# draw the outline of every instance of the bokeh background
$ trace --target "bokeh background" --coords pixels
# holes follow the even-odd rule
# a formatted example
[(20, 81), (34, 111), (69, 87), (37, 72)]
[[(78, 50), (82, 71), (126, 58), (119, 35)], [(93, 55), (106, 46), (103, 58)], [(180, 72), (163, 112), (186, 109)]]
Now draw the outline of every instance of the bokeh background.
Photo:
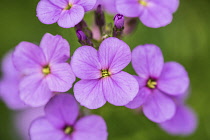
[[(131, 35), (123, 39), (127, 43), (133, 48), (138, 45), (148, 43), (152, 43), (158, 45), (162, 50), (166, 61), (176, 61), (184, 65), (188, 72), (191, 80), (191, 94), (186, 103), (193, 108), (197, 115), (198, 119), (198, 129), (191, 135), (186, 137), (180, 136), (171, 136), (159, 128), (158, 125), (148, 120), (142, 115), (124, 107), (117, 107), (107, 104), (101, 108), (92, 112), (103, 116), (107, 123), (109, 135), (109, 140), (169, 140), (199, 140), (197, 139), (206, 140), (210, 139), (210, 58), (210, 0), (181, 0), (179, 9), (174, 15), (173, 23), (163, 28), (155, 29), (148, 28), (139, 23), (137, 30)], [(68, 40), (71, 46), (71, 55), (76, 48), (80, 46), (77, 40), (74, 29), (66, 29), (60, 28), (57, 24), (51, 25), (44, 25), (36, 18), (36, 6), (39, 0), (0, 0), (0, 61), (6, 53), (17, 45), (20, 41), (27, 41), (35, 43), (39, 43), (43, 35), (47, 32), (53, 34), (59, 34)], [(21, 140), (20, 136), (16, 133), (16, 129), (14, 129), (13, 120), (17, 111), (12, 111), (8, 109), (4, 103), (0, 100), (0, 140)], [(84, 17), (90, 24), (93, 19), (91, 12)], [(133, 74), (135, 74), (130, 64), (125, 70)], [(109, 21), (111, 21), (112, 16), (108, 16)]]

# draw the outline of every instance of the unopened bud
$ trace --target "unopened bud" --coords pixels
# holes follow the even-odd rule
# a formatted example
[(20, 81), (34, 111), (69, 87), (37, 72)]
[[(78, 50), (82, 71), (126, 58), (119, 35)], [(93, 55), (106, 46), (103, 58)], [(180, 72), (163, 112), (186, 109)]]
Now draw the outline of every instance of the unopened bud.
[(82, 45), (86, 45), (93, 46), (93, 43), (91, 41), (85, 34), (82, 30), (78, 30), (77, 29), (76, 34), (78, 38), (79, 43)]
[(102, 6), (100, 5), (99, 4), (95, 12), (95, 22), (97, 26), (102, 27), (105, 25), (105, 20), (104, 11), (102, 10)]
[(114, 25), (117, 27), (115, 28), (122, 29), (124, 26), (124, 16), (120, 14), (116, 14), (118, 15), (115, 15), (114, 20)]

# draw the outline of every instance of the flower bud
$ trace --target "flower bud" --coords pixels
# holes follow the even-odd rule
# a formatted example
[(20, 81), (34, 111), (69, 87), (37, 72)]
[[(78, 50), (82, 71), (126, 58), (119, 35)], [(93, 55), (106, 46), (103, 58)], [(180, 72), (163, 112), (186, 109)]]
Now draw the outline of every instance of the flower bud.
[(79, 43), (82, 45), (86, 45), (93, 46), (93, 43), (91, 41), (82, 30), (78, 30), (77, 29), (76, 34), (78, 38)]
[(104, 11), (102, 9), (101, 5), (98, 5), (98, 6), (95, 12), (95, 22), (97, 26), (102, 27), (105, 25), (105, 20)]
[(114, 24), (116, 28), (121, 29), (124, 27), (124, 16), (120, 14), (116, 14), (118, 15), (115, 15), (114, 19), (112, 20), (114, 20)]

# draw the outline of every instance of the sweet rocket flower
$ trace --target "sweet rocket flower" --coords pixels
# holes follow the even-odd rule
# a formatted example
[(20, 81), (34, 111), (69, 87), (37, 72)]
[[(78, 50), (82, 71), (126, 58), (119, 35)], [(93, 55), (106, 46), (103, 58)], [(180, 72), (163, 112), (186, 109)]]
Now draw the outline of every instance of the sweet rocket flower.
[[(185, 98), (178, 96), (179, 97), (174, 96), (176, 97), (172, 97), (176, 104), (176, 110), (175, 114), (171, 119), (159, 124), (160, 127), (164, 130), (170, 134), (175, 135), (187, 135), (192, 134), (195, 130), (197, 126), (197, 118), (195, 114), (192, 109), (185, 105)], [(185, 92), (188, 94), (189, 94), (189, 92)]]
[(99, 6), (97, 5), (101, 5), (103, 9), (104, 10), (110, 14), (114, 14), (113, 15), (118, 13), (116, 9), (116, 0), (97, 0), (96, 5), (95, 3), (95, 8), (93, 9), (95, 9)]
[(164, 62), (161, 50), (157, 46), (150, 44), (146, 44), (148, 45), (139, 46), (134, 49), (132, 53), (132, 64), (134, 69), (139, 76), (135, 76), (135, 77), (139, 83), (139, 92), (135, 99), (125, 106), (133, 109), (142, 106), (144, 114), (151, 120), (158, 123), (163, 122), (170, 119), (174, 116), (175, 112), (175, 104), (172, 98), (169, 97), (169, 95), (174, 96), (180, 95), (184, 93), (187, 89), (189, 85), (189, 80), (188, 75), (184, 67), (179, 64), (175, 62), (168, 62), (164, 64)]
[(19, 109), (23, 109), (27, 107), (21, 99), (20, 100), (18, 89), (19, 84), (21, 77), (21, 75), (15, 68), (12, 61), (12, 51), (10, 51), (4, 58), (2, 62), (2, 78), (0, 81), (0, 96), (1, 98), (9, 108), (15, 110)]
[(14, 127), (17, 132), (17, 133), (21, 138), (21, 140), (30, 140), (30, 138), (28, 132), (29, 129), (32, 122), (39, 117), (43, 116), (45, 114), (44, 111), (44, 107), (42, 106), (43, 107), (34, 108), (30, 108), (16, 112), (15, 113), (13, 116)]
[(89, 11), (93, 8), (96, 3), (96, 0), (40, 0), (40, 1), (37, 6), (37, 16), (42, 23), (47, 24), (52, 24), (57, 22), (59, 26), (65, 28), (69, 28), (73, 27), (77, 24), (83, 19), (85, 12)]
[(31, 139), (32, 140), (106, 140), (107, 138), (107, 130), (105, 121), (101, 117), (96, 115), (92, 115), (81, 118), (78, 119), (79, 111), (79, 109), (76, 101), (72, 95), (66, 94), (61, 94), (52, 98), (46, 106), (45, 109), (45, 116), (39, 118), (34, 121), (31, 125), (29, 132)]
[(128, 45), (122, 41), (113, 37), (111, 37), (104, 40), (101, 44), (98, 51), (90, 46), (83, 46), (77, 49), (72, 57), (71, 65), (74, 72), (76, 76), (82, 80), (76, 83), (74, 87), (74, 94), (77, 101), (82, 105), (90, 109), (95, 109), (100, 107), (104, 105), (107, 101), (112, 104), (117, 106), (121, 106), (125, 105), (129, 102), (132, 101), (137, 94), (138, 90), (138, 83), (135, 78), (131, 75), (125, 72), (121, 71), (124, 68), (130, 63), (131, 59), (131, 54), (130, 49)]
[(66, 62), (70, 56), (70, 47), (67, 41), (58, 35), (54, 36), (50, 34), (45, 34), (40, 44), (40, 47), (34, 44), (27, 42), (21, 42), (16, 48), (13, 54), (13, 61), (16, 69), (20, 71), (24, 76), (21, 80), (19, 87), (20, 97), (26, 104), (35, 107), (41, 106), (46, 104), (51, 97), (53, 96), (53, 92), (65, 92), (69, 90), (72, 86), (73, 82), (75, 81), (75, 77), (71, 69), (70, 65)]
[(171, 23), (173, 17), (173, 13), (177, 10), (179, 4), (179, 0), (116, 0), (116, 5), (117, 11), (125, 16), (130, 17), (139, 17), (139, 18), (143, 24), (149, 27), (153, 28), (157, 28), (165, 26)]

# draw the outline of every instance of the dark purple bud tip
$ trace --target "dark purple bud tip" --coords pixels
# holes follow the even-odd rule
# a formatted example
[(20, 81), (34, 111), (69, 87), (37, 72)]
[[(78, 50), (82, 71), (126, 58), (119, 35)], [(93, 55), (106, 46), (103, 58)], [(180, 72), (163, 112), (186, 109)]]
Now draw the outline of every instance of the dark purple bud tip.
[(97, 24), (100, 28), (101, 27), (105, 25), (105, 17), (104, 12), (101, 5), (98, 5), (98, 6), (95, 12), (95, 20), (96, 26)]
[(114, 25), (119, 29), (123, 28), (124, 26), (124, 16), (120, 14), (119, 14), (115, 15), (115, 16), (113, 20), (114, 20)]
[(77, 30), (76, 33), (77, 36), (79, 41), (84, 41), (88, 38), (87, 37), (85, 34), (82, 30)]

